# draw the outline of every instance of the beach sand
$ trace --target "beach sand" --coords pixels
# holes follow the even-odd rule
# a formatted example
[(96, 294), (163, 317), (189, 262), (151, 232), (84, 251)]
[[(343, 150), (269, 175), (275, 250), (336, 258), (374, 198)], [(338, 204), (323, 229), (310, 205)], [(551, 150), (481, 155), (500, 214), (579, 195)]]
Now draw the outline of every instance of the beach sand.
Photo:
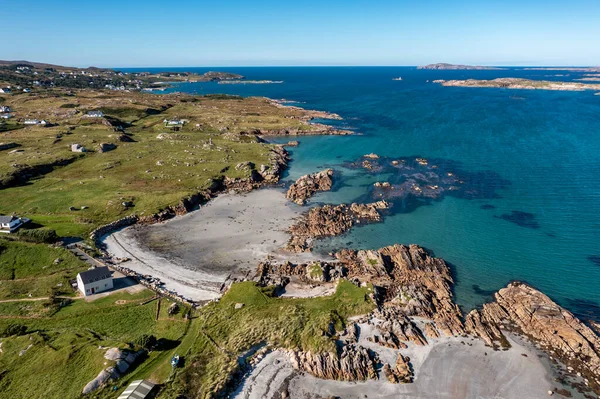
[[(279, 351), (274, 351), (265, 356), (245, 379), (233, 397), (238, 399), (279, 398), (282, 391), (287, 391), (291, 399), (310, 399), (334, 397), (346, 398), (396, 398), (427, 399), (476, 398), (533, 399), (549, 397), (548, 391), (561, 385), (553, 381), (553, 370), (546, 356), (520, 337), (508, 335), (512, 348), (506, 351), (497, 351), (485, 346), (482, 341), (474, 338), (444, 337), (433, 340), (426, 346), (409, 345), (409, 349), (399, 351), (405, 356), (409, 356), (415, 371), (415, 382), (408, 384), (394, 384), (387, 382), (385, 378), (363, 382), (345, 382), (319, 379), (307, 374), (298, 372), (293, 369), (286, 355)], [(394, 360), (398, 351), (371, 344), (380, 354), (382, 361)], [(575, 392), (573, 397), (582, 397)], [(369, 335), (365, 330), (361, 335)]]
[(174, 291), (185, 297), (196, 301), (213, 299), (219, 297), (222, 284), (232, 278), (252, 277), (258, 263), (269, 257), (279, 260), (287, 259), (293, 262), (302, 262), (324, 258), (314, 254), (294, 254), (280, 251), (290, 237), (286, 230), (300, 214), (307, 210), (286, 200), (284, 192), (278, 188), (256, 190), (246, 194), (222, 194), (198, 210), (162, 223), (145, 226), (132, 226), (107, 236), (104, 240), (108, 252), (116, 257), (129, 257), (131, 261), (123, 263), (124, 266), (142, 274), (147, 274), (160, 279), (167, 289)]

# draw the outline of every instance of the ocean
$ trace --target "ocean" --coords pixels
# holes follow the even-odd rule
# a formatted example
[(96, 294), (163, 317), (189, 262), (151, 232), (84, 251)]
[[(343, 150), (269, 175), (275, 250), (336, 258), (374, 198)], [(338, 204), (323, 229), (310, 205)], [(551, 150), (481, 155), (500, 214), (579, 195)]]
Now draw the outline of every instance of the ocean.
[[(561, 71), (538, 71), (521, 69), (472, 71), (417, 70), (413, 67), (242, 67), (236, 68), (182, 68), (178, 70), (203, 73), (209, 70), (231, 71), (255, 80), (283, 80), (282, 84), (258, 85), (220, 85), (216, 83), (182, 83), (169, 90), (200, 94), (222, 93), (290, 100), (294, 105), (337, 113), (345, 120), (328, 122), (357, 133), (352, 136), (288, 137), (272, 141), (299, 140), (300, 146), (290, 149), (292, 161), (283, 180), (288, 181), (329, 166), (336, 170), (336, 181), (333, 191), (315, 195), (313, 203), (344, 203), (376, 200), (383, 192), (372, 187), (375, 182), (391, 181), (395, 186), (413, 178), (422, 183), (429, 172), (457, 177), (461, 182), (456, 190), (448, 189), (436, 198), (405, 196), (391, 199), (393, 206), (382, 223), (358, 226), (345, 235), (320, 242), (315, 250), (327, 252), (337, 248), (376, 248), (396, 243), (421, 245), (447, 261), (454, 271), (456, 301), (466, 311), (490, 301), (492, 293), (516, 279), (527, 282), (582, 318), (600, 320), (600, 98), (593, 91), (571, 92), (443, 87), (431, 82), (436, 79), (516, 77), (551, 80), (574, 80), (584, 73)], [(371, 171), (352, 164), (368, 153), (408, 162), (402, 173), (387, 168)], [(426, 168), (413, 164), (416, 157), (425, 159)]]

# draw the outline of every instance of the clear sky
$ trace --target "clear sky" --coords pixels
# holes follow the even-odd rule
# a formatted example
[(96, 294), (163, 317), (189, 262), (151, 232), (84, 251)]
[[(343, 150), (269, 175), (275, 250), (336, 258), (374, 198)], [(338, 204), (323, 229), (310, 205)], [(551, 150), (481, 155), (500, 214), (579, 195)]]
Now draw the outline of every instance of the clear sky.
[(208, 1), (106, 0), (97, 2), (62, 0), (52, 2), (45, 0), (2, 0), (0, 4), (0, 59), (21, 59), (76, 66), (124, 67), (129, 66), (362, 65), (416, 65), (439, 62), (491, 65), (600, 65), (600, 0), (409, 0), (298, 0), (214, 0)]

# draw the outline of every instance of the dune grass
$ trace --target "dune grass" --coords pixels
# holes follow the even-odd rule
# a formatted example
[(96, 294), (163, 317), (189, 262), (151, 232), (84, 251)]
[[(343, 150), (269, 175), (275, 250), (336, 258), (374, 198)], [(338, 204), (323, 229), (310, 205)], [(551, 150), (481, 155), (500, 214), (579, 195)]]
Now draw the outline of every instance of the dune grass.
[[(340, 281), (334, 295), (324, 297), (300, 299), (277, 298), (272, 295), (273, 287), (263, 288), (252, 282), (245, 282), (233, 285), (220, 301), (201, 309), (198, 314), (197, 337), (186, 356), (186, 368), (176, 376), (173, 383), (168, 385), (161, 397), (175, 397), (177, 393), (186, 392), (194, 397), (202, 398), (210, 396), (224, 387), (230, 374), (238, 366), (238, 357), (253, 346), (263, 342), (275, 347), (291, 348), (302, 350), (335, 352), (335, 331), (343, 330), (348, 317), (367, 313), (375, 307), (369, 296), (371, 288), (359, 288), (347, 281)], [(245, 304), (241, 309), (234, 309), (237, 303)]]

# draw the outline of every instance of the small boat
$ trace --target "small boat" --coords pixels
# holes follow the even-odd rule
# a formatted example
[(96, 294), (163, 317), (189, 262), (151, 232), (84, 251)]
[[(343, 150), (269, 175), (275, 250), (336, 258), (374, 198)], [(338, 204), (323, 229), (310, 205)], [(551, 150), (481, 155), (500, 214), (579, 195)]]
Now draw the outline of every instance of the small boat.
[(171, 364), (173, 368), (176, 368), (179, 364), (180, 359), (179, 355), (174, 355), (171, 360)]
[(397, 78), (393, 78), (392, 80), (397, 81), (402, 81), (402, 77), (395, 77)]

